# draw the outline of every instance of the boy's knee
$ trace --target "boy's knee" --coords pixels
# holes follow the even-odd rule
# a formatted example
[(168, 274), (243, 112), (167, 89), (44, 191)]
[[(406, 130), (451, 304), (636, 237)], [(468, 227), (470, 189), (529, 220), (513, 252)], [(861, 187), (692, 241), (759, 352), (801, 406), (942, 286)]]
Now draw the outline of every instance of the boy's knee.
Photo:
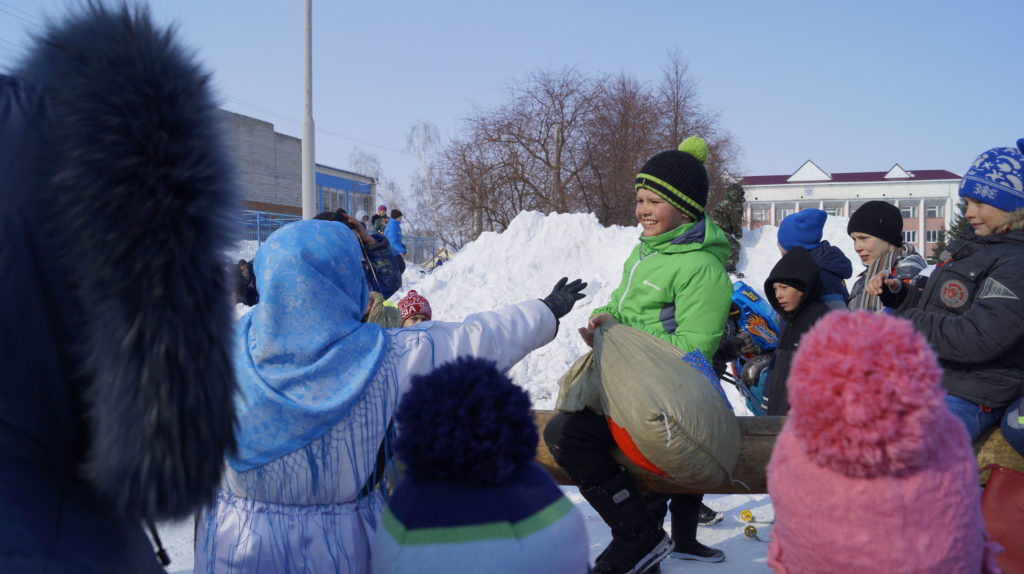
[(564, 436), (564, 429), (567, 419), (570, 415), (568, 413), (558, 412), (549, 419), (542, 432), (545, 443), (554, 458), (558, 460), (558, 451)]

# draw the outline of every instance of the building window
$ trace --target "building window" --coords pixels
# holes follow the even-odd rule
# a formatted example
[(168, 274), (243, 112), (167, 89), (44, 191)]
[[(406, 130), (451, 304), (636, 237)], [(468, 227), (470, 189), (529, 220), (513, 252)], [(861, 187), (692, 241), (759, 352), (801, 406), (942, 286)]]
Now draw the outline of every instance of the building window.
[(366, 194), (351, 192), (349, 194), (349, 211), (353, 216), (361, 210), (366, 211), (368, 215), (376, 212), (376, 211), (372, 204), (373, 202), (373, 196)]
[(936, 243), (939, 241), (940, 231), (942, 230), (926, 230), (925, 233), (927, 243)]
[(321, 186), (322, 201), (323, 202), (322, 211), (330, 211), (332, 212), (339, 208), (344, 208), (345, 199), (344, 192), (345, 191), (325, 186)]
[(939, 218), (943, 217), (943, 205), (934, 205), (926, 207), (926, 218)]
[(770, 221), (770, 208), (751, 208), (751, 217), (752, 221), (757, 222), (766, 222)]
[(786, 217), (794, 213), (794, 208), (778, 208), (776, 211), (776, 221), (780, 222)]
[(825, 207), (824, 210), (829, 216), (837, 217), (842, 215), (842, 207)]
[(917, 230), (905, 230), (902, 232), (903, 242), (906, 243), (917, 243)]
[(900, 209), (901, 213), (904, 218), (917, 218), (917, 205), (911, 205), (909, 206), (901, 207)]

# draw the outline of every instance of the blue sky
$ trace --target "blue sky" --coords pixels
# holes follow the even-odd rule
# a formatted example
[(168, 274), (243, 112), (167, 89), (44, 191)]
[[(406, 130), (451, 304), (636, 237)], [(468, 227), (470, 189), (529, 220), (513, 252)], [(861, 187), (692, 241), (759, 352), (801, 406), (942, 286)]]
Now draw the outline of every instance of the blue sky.
[[(575, 66), (589, 76), (627, 72), (643, 82), (657, 83), (670, 52), (677, 49), (688, 64), (703, 104), (717, 111), (742, 148), (742, 175), (789, 174), (809, 159), (830, 172), (885, 171), (897, 163), (907, 169), (946, 169), (960, 174), (982, 150), (1011, 145), (1024, 134), (1024, 78), (1021, 49), (1024, 1), (848, 1), (595, 1), (439, 2), (313, 0), (314, 110), (318, 162), (348, 170), (353, 146), (377, 156), (385, 173), (407, 190), (416, 163), (402, 153), (410, 126), (421, 120), (437, 125), (444, 139), (456, 135), (468, 113), (506, 102), (509, 83), (535, 71)], [(303, 111), (303, 1), (160, 0), (150, 3), (159, 22), (177, 22), (181, 37), (211, 72), (224, 108), (272, 122), (279, 132), (300, 136)], [(48, 15), (64, 14), (68, 0), (0, 0), (0, 71), (8, 71)]]

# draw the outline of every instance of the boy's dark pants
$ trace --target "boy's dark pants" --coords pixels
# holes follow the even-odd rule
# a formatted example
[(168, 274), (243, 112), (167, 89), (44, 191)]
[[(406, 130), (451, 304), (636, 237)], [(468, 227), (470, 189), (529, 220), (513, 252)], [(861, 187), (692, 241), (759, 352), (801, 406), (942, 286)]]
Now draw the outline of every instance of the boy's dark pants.
[[(616, 533), (616, 522), (633, 520), (640, 523), (660, 525), (668, 509), (666, 504), (670, 499), (673, 519), (673, 538), (677, 544), (685, 544), (696, 539), (697, 518), (703, 494), (675, 494), (671, 495), (651, 494), (640, 496), (628, 473), (624, 472), (608, 450), (616, 445), (605, 417), (587, 410), (574, 413), (559, 412), (551, 418), (543, 432), (545, 442), (553, 458), (566, 473), (580, 488), (581, 493)], [(610, 490), (609, 485), (622, 485), (628, 488), (643, 505), (632, 508), (636, 516), (621, 517), (612, 509), (608, 516), (601, 510), (610, 507), (601, 499), (600, 492)], [(596, 500), (590, 500), (597, 493)]]

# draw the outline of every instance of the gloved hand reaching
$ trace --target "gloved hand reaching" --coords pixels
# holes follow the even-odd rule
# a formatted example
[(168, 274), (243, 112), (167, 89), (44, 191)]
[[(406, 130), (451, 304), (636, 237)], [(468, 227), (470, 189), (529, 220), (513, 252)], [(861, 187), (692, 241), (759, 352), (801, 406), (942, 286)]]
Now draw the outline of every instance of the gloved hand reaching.
[(746, 331), (740, 331), (740, 333), (733, 338), (731, 342), (734, 350), (738, 356), (747, 356), (761, 353), (761, 349), (753, 339), (750, 333)]
[(581, 291), (587, 287), (587, 284), (580, 279), (576, 279), (569, 284), (567, 277), (563, 277), (558, 281), (550, 294), (542, 300), (552, 312), (557, 320), (564, 316), (571, 311), (576, 301), (586, 297)]

